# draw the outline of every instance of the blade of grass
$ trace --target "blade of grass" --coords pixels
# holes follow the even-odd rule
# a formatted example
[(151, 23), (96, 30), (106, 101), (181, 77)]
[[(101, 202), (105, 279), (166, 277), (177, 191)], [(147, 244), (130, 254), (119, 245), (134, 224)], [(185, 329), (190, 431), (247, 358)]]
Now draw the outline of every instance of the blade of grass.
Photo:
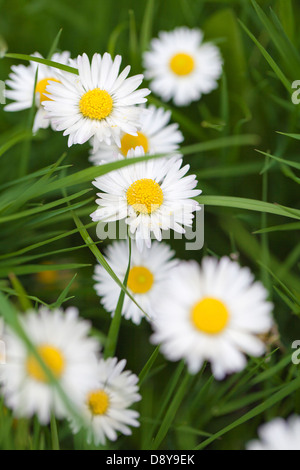
[(78, 69), (56, 62), (50, 60), (37, 57), (24, 54), (12, 53), (6, 53), (4, 57), (28, 61), (31, 61), (43, 64), (48, 66), (51, 67), (57, 68), (64, 71), (78, 75)]
[(14, 273), (10, 273), (9, 276), (10, 281), (17, 294), (19, 298), (21, 307), (23, 311), (29, 310), (32, 309), (32, 305), (26, 292), (23, 286), (17, 277)]
[(88, 233), (78, 216), (74, 213), (71, 214), (81, 236), (86, 244), (99, 262), (113, 279), (116, 283), (135, 304), (143, 313), (145, 316), (149, 316), (147, 314), (140, 306), (134, 298), (120, 280), (116, 275), (107, 262), (105, 258), (99, 250)]
[(47, 58), (49, 60), (51, 60), (52, 55), (56, 52), (60, 38), (62, 31), (62, 27), (58, 32), (52, 44), (48, 53)]
[(154, 350), (150, 357), (141, 371), (139, 375), (139, 386), (141, 387), (142, 384), (147, 377), (151, 369), (154, 364), (159, 352), (159, 346), (157, 346)]
[(291, 209), (287, 207), (262, 201), (245, 198), (226, 196), (199, 196), (194, 198), (201, 204), (212, 206), (235, 208), (268, 213), (298, 219), (300, 219), (300, 210), (294, 209), (292, 213), (290, 211)]
[(276, 75), (288, 92), (290, 94), (291, 89), (291, 85), (289, 81), (271, 56), (267, 51), (250, 31), (246, 26), (244, 23), (239, 20), (238, 20), (243, 29), (256, 45), (270, 66)]
[(198, 445), (194, 450), (199, 450), (203, 449), (216, 440), (235, 428), (260, 414), (264, 412), (293, 393), (297, 392), (300, 386), (300, 377), (287, 384), (283, 386), (279, 391), (274, 394), (269, 398), (262, 403), (251, 410), (216, 433), (214, 435)]
[(144, 12), (144, 14), (141, 26), (140, 39), (140, 44), (141, 52), (144, 52), (148, 47), (150, 40), (152, 36), (152, 25), (154, 17), (154, 10), (155, 0), (147, 0), (147, 3)]
[(171, 425), (174, 420), (179, 407), (180, 406), (190, 384), (193, 377), (187, 372), (186, 373), (175, 394), (170, 404), (166, 413), (156, 436), (150, 448), (152, 450), (157, 450), (164, 439)]
[[(124, 304), (125, 292), (121, 289), (115, 312), (114, 313), (109, 330), (104, 351), (104, 358), (113, 357), (115, 353), (120, 327), (122, 314), (123, 304)], [(131, 240), (128, 236), (129, 250), (129, 257), (128, 264), (126, 272), (123, 283), (123, 284), (126, 289), (130, 269), (131, 259)]]

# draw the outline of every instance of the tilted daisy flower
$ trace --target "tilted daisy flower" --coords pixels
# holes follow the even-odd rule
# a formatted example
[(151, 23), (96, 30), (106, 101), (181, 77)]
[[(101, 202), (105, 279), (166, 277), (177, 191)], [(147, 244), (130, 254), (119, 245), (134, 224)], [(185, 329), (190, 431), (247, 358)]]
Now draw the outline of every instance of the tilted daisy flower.
[[(174, 157), (159, 159), (151, 159), (124, 167), (106, 174), (96, 179), (92, 184), (104, 192), (96, 194), (100, 197), (95, 201), (100, 207), (90, 215), (94, 221), (108, 222), (125, 219), (134, 238), (140, 251), (145, 243), (148, 249), (151, 245), (151, 233), (160, 242), (162, 238), (162, 231), (171, 229), (180, 233), (185, 233), (184, 226), (191, 227), (194, 216), (193, 212), (200, 209), (200, 205), (192, 198), (200, 194), (202, 190), (195, 190), (197, 183), (195, 175), (185, 176), (189, 169), (189, 165), (182, 166), (182, 159)], [(138, 157), (144, 154), (142, 147), (137, 147), (134, 151), (129, 151), (128, 157)]]
[(199, 371), (204, 361), (210, 360), (214, 376), (218, 379), (223, 379), (226, 374), (242, 370), (246, 365), (246, 358), (243, 352), (255, 356), (263, 355), (265, 349), (264, 344), (257, 335), (268, 332), (272, 325), (272, 304), (266, 300), (268, 293), (259, 281), (254, 282), (254, 278), (249, 269), (238, 264), (225, 257), (218, 260), (212, 257), (204, 257), (201, 268), (195, 261), (181, 262), (170, 282), (169, 288), (159, 305), (156, 318), (152, 323), (154, 333), (151, 338), (152, 342), (156, 344), (161, 343), (161, 351), (169, 360), (176, 361), (182, 358), (186, 361), (189, 371), (194, 374)]
[(123, 132), (121, 135), (121, 149), (116, 144), (108, 145), (104, 143), (91, 150), (89, 160), (96, 165), (115, 160), (121, 152), (123, 158), (127, 156), (129, 150), (134, 149), (139, 146), (143, 147), (145, 154), (171, 153), (177, 150), (180, 144), (183, 140), (183, 136), (179, 129), (177, 123), (169, 124), (172, 112), (164, 110), (162, 107), (158, 108), (151, 105), (147, 108), (141, 108), (140, 124), (141, 126), (136, 136)]
[[(82, 404), (82, 413), (87, 429), (87, 436), (88, 442), (93, 442), (97, 445), (106, 443), (106, 439), (114, 441), (118, 438), (118, 431), (125, 435), (130, 435), (131, 433), (129, 426), (135, 427), (139, 427), (139, 413), (128, 408), (134, 403), (140, 400), (141, 396), (138, 392), (138, 377), (129, 371), (124, 371), (126, 360), (122, 360), (118, 362), (117, 358), (109, 358), (105, 360), (101, 359), (99, 362), (97, 374), (97, 385), (89, 390)], [(75, 421), (71, 420), (71, 427), (74, 433), (77, 433), (80, 429)]]
[[(133, 296), (139, 305), (147, 314), (146, 319), (151, 319), (155, 316), (156, 304), (164, 293), (164, 287), (167, 280), (178, 261), (173, 259), (174, 253), (167, 244), (163, 243), (153, 242), (150, 249), (144, 248), (141, 253), (137, 249), (136, 245), (132, 245), (130, 268), (127, 285), (128, 290)], [(96, 281), (95, 288), (98, 295), (102, 297), (102, 302), (105, 309), (109, 312), (114, 313), (121, 290), (117, 287), (115, 282), (103, 267), (99, 264), (95, 268), (94, 280)], [(124, 241), (116, 241), (107, 248), (106, 259), (110, 266), (121, 281), (123, 281), (127, 270), (129, 257), (129, 249), (128, 242)], [(143, 312), (139, 308), (127, 295), (125, 295), (122, 313), (126, 319), (130, 319), (136, 324), (140, 324), (141, 320), (144, 316)]]
[(278, 417), (259, 427), (258, 434), (260, 439), (251, 441), (246, 446), (247, 450), (262, 450), (266, 451), (273, 450), (300, 450), (300, 416), (292, 415), (286, 421), (282, 418)]
[(143, 56), (145, 72), (145, 78), (151, 80), (150, 86), (151, 90), (161, 97), (165, 102), (173, 98), (174, 103), (179, 106), (187, 105), (194, 101), (199, 100), (203, 94), (209, 93), (217, 87), (217, 82), (222, 72), (222, 59), (218, 48), (212, 43), (203, 43), (203, 34), (201, 30), (197, 29), (190, 29), (186, 27), (179, 27), (169, 32), (161, 31), (158, 38), (152, 38), (150, 51), (146, 51)]
[[(31, 108), (33, 99), (34, 92), (35, 92), (35, 102), (37, 109), (34, 120), (33, 129), (34, 134), (40, 128), (46, 128), (52, 125), (51, 120), (47, 116), (44, 107), (42, 103), (52, 99), (46, 92), (46, 88), (49, 83), (59, 81), (59, 73), (57, 68), (31, 61), (29, 66), (22, 65), (13, 65), (12, 70), (6, 83), (10, 88), (5, 91), (5, 96), (13, 101), (4, 107), (5, 111), (18, 111)], [(51, 60), (65, 65), (69, 63), (70, 54), (67, 50), (61, 53), (56, 53), (52, 55)], [(38, 72), (36, 86), (34, 91), (35, 77), (38, 68)], [(34, 52), (33, 56), (43, 58), (40, 54)]]
[[(77, 309), (73, 307), (68, 308), (64, 313), (60, 308), (52, 311), (44, 307), (37, 312), (31, 311), (19, 317), (20, 322), (26, 334), (40, 356), (67, 396), (71, 405), (75, 407), (80, 404), (87, 390), (94, 385), (97, 368), (98, 341), (88, 336), (90, 325), (87, 321), (79, 318)], [(59, 418), (67, 416), (69, 412), (57, 388), (51, 381), (36, 357), (10, 328), (5, 335), (6, 353), (6, 363), (1, 366), (1, 387), (7, 406), (13, 409), (16, 416), (21, 417), (30, 417), (36, 413), (41, 424), (48, 424), (52, 411)]]
[(130, 70), (129, 65), (119, 74), (122, 57), (118, 54), (113, 61), (110, 54), (106, 53), (102, 55), (95, 53), (90, 64), (87, 54), (77, 57), (76, 61), (79, 75), (68, 73), (61, 74), (60, 83), (53, 83), (46, 88), (51, 95), (52, 101), (45, 102), (45, 107), (55, 126), (57, 131), (64, 131), (64, 135), (68, 135), (68, 145), (81, 144), (94, 137), (96, 141), (109, 143), (114, 142), (119, 146), (121, 132), (136, 135), (139, 124), (140, 109), (137, 105), (145, 102), (150, 91), (146, 88), (137, 90), (143, 79), (143, 75), (136, 75), (126, 79)]

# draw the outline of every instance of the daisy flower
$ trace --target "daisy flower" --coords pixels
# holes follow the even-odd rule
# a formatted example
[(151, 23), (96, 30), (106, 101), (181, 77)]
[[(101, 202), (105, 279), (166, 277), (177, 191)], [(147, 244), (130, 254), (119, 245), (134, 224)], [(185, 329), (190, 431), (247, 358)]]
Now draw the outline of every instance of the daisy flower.
[[(105, 444), (107, 439), (114, 442), (118, 437), (117, 432), (127, 435), (131, 435), (131, 430), (128, 426), (138, 427), (140, 423), (136, 420), (139, 418), (139, 413), (133, 410), (128, 409), (132, 404), (140, 400), (141, 397), (138, 392), (138, 377), (129, 371), (124, 371), (126, 360), (122, 360), (118, 362), (117, 358), (109, 358), (105, 360), (101, 359), (99, 362), (97, 374), (97, 385), (89, 390), (82, 405), (82, 413), (87, 426), (87, 439), (90, 444), (93, 440), (96, 445)], [(71, 427), (74, 433), (78, 433), (79, 429), (78, 424), (71, 420)]]
[[(131, 262), (127, 285), (128, 290), (134, 297), (139, 305), (147, 314), (147, 318), (153, 318), (155, 315), (155, 306), (164, 293), (164, 285), (172, 270), (177, 264), (177, 260), (172, 260), (174, 253), (169, 246), (163, 243), (153, 242), (150, 249), (144, 248), (141, 253), (137, 249), (136, 245), (132, 245), (131, 256)], [(103, 267), (99, 264), (95, 268), (94, 280), (96, 281), (95, 288), (98, 295), (102, 297), (102, 302), (105, 309), (109, 312), (113, 313), (116, 307), (121, 290), (117, 287), (115, 282)], [(127, 270), (129, 257), (129, 249), (128, 242), (124, 241), (115, 242), (107, 248), (106, 259), (109, 264), (118, 277), (123, 281)], [(135, 303), (127, 296), (125, 295), (122, 313), (126, 319), (131, 319), (135, 324), (139, 324), (144, 315)]]
[(117, 55), (113, 61), (110, 54), (106, 53), (102, 56), (95, 53), (90, 64), (87, 54), (78, 55), (76, 60), (79, 76), (68, 73), (61, 74), (60, 82), (48, 85), (47, 90), (51, 95), (52, 101), (45, 102), (45, 107), (49, 115), (53, 120), (56, 130), (64, 131), (64, 135), (68, 135), (68, 145), (82, 144), (93, 137), (100, 142), (105, 142), (109, 145), (113, 140), (119, 147), (121, 131), (135, 136), (139, 123), (140, 108), (135, 105), (146, 102), (145, 97), (151, 92), (147, 89), (136, 90), (142, 82), (143, 75), (136, 75), (127, 79), (130, 69), (129, 65), (119, 74), (122, 57)]
[(187, 105), (200, 99), (202, 94), (206, 94), (217, 88), (217, 82), (222, 72), (222, 59), (218, 48), (212, 43), (203, 43), (203, 34), (201, 30), (197, 29), (190, 29), (186, 27), (179, 27), (169, 32), (164, 31), (159, 33), (159, 39), (156, 38), (151, 41), (151, 50), (144, 53), (143, 58), (145, 73), (145, 78), (151, 80), (150, 88), (165, 101), (167, 101), (173, 98), (175, 104), (179, 106)]
[(96, 149), (91, 150), (89, 160), (96, 165), (113, 161), (118, 157), (121, 152), (122, 158), (126, 157), (130, 149), (134, 149), (139, 146), (143, 147), (145, 154), (171, 153), (177, 150), (180, 144), (183, 140), (183, 136), (179, 129), (177, 123), (169, 124), (171, 116), (171, 112), (151, 105), (147, 108), (141, 107), (140, 123), (141, 127), (136, 136), (122, 132), (121, 135), (121, 149), (116, 144), (108, 145), (104, 143), (98, 145)]
[(300, 450), (300, 416), (292, 415), (286, 421), (282, 418), (276, 418), (267, 423), (266, 423), (259, 427), (258, 433), (260, 440), (256, 440), (250, 441), (247, 445), (247, 450), (262, 450), (266, 451), (275, 450)]
[[(51, 100), (51, 97), (46, 92), (47, 85), (54, 82), (59, 82), (59, 74), (58, 69), (31, 61), (29, 66), (22, 65), (12, 65), (12, 73), (9, 74), (9, 78), (6, 82), (6, 86), (11, 87), (5, 91), (5, 97), (14, 101), (4, 107), (5, 111), (18, 111), (31, 108), (34, 94), (35, 92), (35, 102), (37, 109), (34, 120), (33, 127), (33, 133), (36, 133), (39, 128), (48, 128), (52, 124), (44, 109), (43, 102)], [(61, 53), (56, 53), (52, 55), (51, 60), (62, 64), (69, 64), (70, 54), (67, 50)], [(38, 71), (36, 86), (34, 91), (35, 78), (37, 69)], [(43, 58), (39, 53), (34, 53), (33, 56)]]
[(265, 349), (264, 344), (256, 335), (267, 332), (272, 327), (272, 319), (271, 314), (272, 304), (266, 300), (268, 293), (260, 282), (254, 282), (254, 278), (249, 269), (245, 267), (241, 268), (237, 262), (231, 261), (228, 257), (224, 257), (219, 261), (211, 257), (205, 257), (201, 267), (194, 261), (181, 262), (170, 282), (168, 291), (159, 304), (156, 318), (153, 322), (154, 333), (151, 338), (152, 342), (156, 344), (161, 343), (161, 350), (168, 359), (174, 361), (184, 358), (191, 373), (197, 373), (205, 360), (210, 361), (215, 379), (223, 379), (226, 374), (242, 370), (246, 365), (246, 359), (243, 352), (255, 356), (263, 355)]
[[(25, 332), (43, 361), (48, 367), (71, 402), (75, 406), (79, 404), (87, 390), (94, 385), (97, 362), (98, 343), (95, 339), (87, 337), (90, 327), (89, 322), (79, 319), (77, 308), (71, 307), (64, 312), (60, 309), (51, 311), (43, 307), (37, 312), (31, 311), (19, 317), (20, 322)], [(12, 408), (18, 417), (31, 417), (35, 412), (42, 424), (48, 424), (52, 411), (60, 419), (69, 413), (56, 387), (52, 384), (44, 370), (33, 353), (29, 351), (24, 342), (13, 331), (9, 329), (5, 335), (6, 353), (6, 364), (1, 367), (2, 392), (8, 407)]]
[[(118, 170), (115, 170), (96, 179), (92, 184), (104, 192), (96, 194), (100, 197), (95, 201), (100, 207), (90, 215), (93, 221), (108, 222), (125, 219), (131, 233), (135, 238), (139, 251), (145, 243), (148, 249), (151, 245), (151, 233), (160, 242), (162, 238), (162, 231), (171, 229), (180, 233), (185, 233), (184, 225), (190, 227), (194, 216), (193, 212), (200, 209), (200, 204), (191, 198), (200, 194), (201, 190), (194, 189), (197, 184), (195, 175), (183, 176), (189, 171), (189, 165), (181, 167), (183, 161), (175, 156), (167, 159), (152, 159), (127, 166)], [(128, 157), (138, 157), (144, 154), (142, 147), (138, 147), (134, 150), (129, 151)]]

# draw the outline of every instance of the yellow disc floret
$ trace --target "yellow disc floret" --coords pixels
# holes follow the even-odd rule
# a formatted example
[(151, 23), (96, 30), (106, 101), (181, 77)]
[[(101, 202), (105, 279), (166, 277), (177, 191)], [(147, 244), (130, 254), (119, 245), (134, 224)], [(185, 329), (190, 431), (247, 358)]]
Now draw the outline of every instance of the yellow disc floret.
[(196, 328), (202, 332), (209, 334), (217, 334), (224, 330), (229, 320), (229, 313), (224, 303), (219, 300), (214, 298), (207, 297), (204, 298), (193, 307), (191, 314), (191, 318), (192, 322)]
[(148, 292), (152, 287), (154, 280), (154, 276), (148, 268), (141, 266), (135, 266), (130, 269), (127, 283), (128, 287), (133, 293), (138, 294), (143, 294)]
[(171, 59), (169, 65), (171, 70), (177, 75), (182, 76), (189, 75), (194, 69), (195, 65), (193, 57), (191, 55), (184, 53), (176, 53)]
[(126, 195), (128, 204), (132, 206), (137, 213), (150, 214), (155, 211), (160, 207), (163, 202), (163, 192), (159, 184), (155, 180), (151, 179), (144, 178), (134, 182), (127, 191)]
[[(65, 361), (63, 356), (61, 352), (57, 348), (50, 345), (45, 344), (38, 347), (37, 351), (41, 358), (52, 373), (56, 378), (60, 378), (64, 370), (65, 366)], [(33, 378), (38, 381), (46, 383), (49, 382), (48, 377), (44, 371), (38, 360), (34, 355), (30, 354), (27, 359), (26, 366), (28, 374)]]
[(148, 140), (146, 136), (142, 133), (141, 132), (137, 132), (137, 136), (129, 135), (131, 134), (126, 134), (122, 137), (121, 142), (121, 153), (126, 157), (128, 152), (130, 149), (134, 149), (138, 146), (142, 146), (144, 150), (145, 153), (147, 153), (149, 148)]
[(109, 406), (109, 398), (107, 393), (103, 390), (99, 389), (100, 390), (95, 390), (89, 393), (87, 401), (88, 406), (90, 410), (93, 415), (104, 415), (107, 410)]
[(101, 120), (107, 117), (111, 113), (113, 105), (113, 101), (110, 95), (107, 91), (96, 88), (85, 93), (81, 98), (79, 102), (79, 106), (80, 110), (84, 117), (97, 120)]
[(40, 103), (42, 103), (44, 101), (51, 101), (51, 98), (50, 98), (44, 94), (47, 93), (49, 94), (46, 89), (47, 85), (51, 84), (51, 81), (60, 83), (60, 81), (54, 78), (50, 77), (49, 78), (45, 78), (37, 82), (35, 90), (36, 93), (39, 93), (40, 97)]

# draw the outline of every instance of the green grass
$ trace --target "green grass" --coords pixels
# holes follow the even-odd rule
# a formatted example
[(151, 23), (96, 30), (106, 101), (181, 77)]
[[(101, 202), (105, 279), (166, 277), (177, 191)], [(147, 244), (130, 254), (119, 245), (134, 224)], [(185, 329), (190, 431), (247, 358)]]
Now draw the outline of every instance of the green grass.
[[(184, 158), (198, 178), (198, 187), (204, 192), (197, 198), (205, 207), (205, 243), (202, 251), (186, 252), (183, 241), (170, 240), (179, 258), (201, 260), (205, 254), (233, 255), (250, 268), (265, 285), (274, 304), (274, 315), (277, 328), (268, 339), (268, 358), (250, 358), (246, 369), (219, 382), (212, 377), (209, 363), (198, 374), (190, 377), (182, 363), (169, 363), (149, 341), (151, 330), (146, 320), (138, 327), (120, 317), (122, 303), (128, 292), (125, 279), (118, 279), (103, 257), (103, 249), (108, 243), (97, 240), (96, 227), (88, 215), (95, 210), (95, 190), (90, 183), (93, 179), (115, 169), (132, 163), (131, 159), (92, 168), (88, 161), (88, 145), (68, 147), (65, 137), (48, 129), (31, 135), (32, 110), (7, 114), (0, 104), (0, 314), (22, 337), (41, 363), (45, 367), (17, 320), (16, 312), (44, 305), (53, 307), (76, 305), (82, 316), (93, 321), (93, 334), (103, 339), (106, 355), (114, 354), (127, 360), (127, 367), (139, 376), (142, 400), (136, 407), (141, 413), (141, 425), (130, 437), (120, 436), (117, 442), (105, 447), (113, 449), (244, 449), (247, 442), (257, 436), (257, 426), (274, 417), (300, 413), (299, 388), (300, 384), (299, 367), (291, 362), (291, 343), (300, 337), (300, 248), (299, 239), (300, 219), (299, 106), (292, 104), (292, 81), (300, 79), (300, 40), (296, 33), (300, 12), (300, 6), (296, 0), (262, 0), (258, 2), (241, 0), (150, 0), (143, 2), (135, 0), (87, 0), (81, 3), (53, 0), (0, 0), (1, 15), (0, 20), (0, 80), (7, 78), (11, 65), (18, 63), (27, 64), (28, 57), (37, 50), (48, 59), (55, 50), (70, 50), (73, 58), (80, 53), (109, 52), (123, 55), (122, 67), (131, 63), (131, 73), (142, 73), (141, 54), (160, 30), (169, 30), (182, 25), (204, 29), (206, 38), (218, 43), (224, 58), (224, 73), (218, 89), (188, 107), (177, 108), (171, 103), (164, 103), (152, 93), (148, 102), (171, 109), (173, 122), (178, 122), (185, 138), (182, 148)], [(0, 402), (0, 449), (90, 449), (82, 435), (73, 436), (65, 422), (52, 419), (50, 427), (40, 426), (37, 420), (14, 420), (11, 412)], [(93, 288), (93, 268), (97, 261), (101, 263), (122, 289), (113, 322), (101, 306)], [(56, 272), (55, 282), (44, 283), (39, 276), (50, 269)], [(46, 372), (58, 388), (58, 384), (46, 367)], [(60, 390), (67, 404), (69, 398)]]

